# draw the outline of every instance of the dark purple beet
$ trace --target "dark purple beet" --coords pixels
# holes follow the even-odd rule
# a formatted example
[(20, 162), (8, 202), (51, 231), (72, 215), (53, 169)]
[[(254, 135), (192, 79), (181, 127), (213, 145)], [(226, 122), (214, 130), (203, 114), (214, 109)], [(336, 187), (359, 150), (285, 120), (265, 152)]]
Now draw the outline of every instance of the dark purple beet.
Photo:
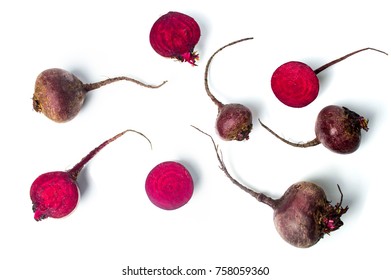
[(259, 120), (260, 124), (267, 130), (280, 140), (292, 146), (304, 148), (315, 146), (319, 144), (323, 144), (327, 148), (332, 151), (341, 154), (347, 154), (355, 152), (359, 148), (361, 140), (361, 128), (368, 132), (368, 120), (347, 108), (334, 105), (330, 105), (323, 108), (318, 114), (315, 125), (315, 132), (316, 138), (310, 141), (303, 143), (295, 143), (284, 139)]
[(249, 108), (241, 104), (236, 103), (224, 104), (215, 98), (215, 97), (211, 92), (209, 88), (208, 81), (208, 74), (210, 65), (215, 55), (227, 47), (243, 41), (249, 40), (254, 38), (245, 38), (230, 43), (218, 49), (209, 59), (205, 68), (204, 83), (206, 92), (213, 102), (217, 105), (218, 109), (218, 114), (216, 119), (216, 123), (215, 127), (218, 134), (222, 139), (228, 141), (235, 140), (240, 141), (249, 139), (249, 135), (252, 129), (252, 114)]
[(338, 185), (338, 188), (341, 194), (341, 201), (334, 206), (328, 201), (324, 190), (319, 186), (314, 183), (306, 181), (299, 182), (289, 187), (280, 199), (274, 199), (260, 192), (256, 192), (242, 184), (230, 175), (225, 164), (222, 159), (222, 155), (217, 146), (213, 138), (208, 134), (195, 127), (193, 127), (206, 135), (212, 140), (217, 158), (220, 164), (220, 168), (231, 181), (235, 185), (255, 198), (259, 201), (271, 207), (274, 211), (274, 223), (277, 231), (284, 240), (295, 247), (306, 248), (313, 246), (325, 235), (338, 229), (344, 224), (341, 220), (341, 216), (348, 211), (348, 207), (342, 207), (343, 195)]

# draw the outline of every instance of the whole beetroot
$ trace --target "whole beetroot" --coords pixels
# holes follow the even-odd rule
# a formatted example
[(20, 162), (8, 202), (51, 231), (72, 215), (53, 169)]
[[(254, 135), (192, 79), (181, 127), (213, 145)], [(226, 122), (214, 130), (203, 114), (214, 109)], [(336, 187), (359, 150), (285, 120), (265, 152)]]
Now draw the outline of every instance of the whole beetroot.
[(36, 178), (32, 184), (30, 190), (30, 196), (33, 206), (34, 218), (37, 222), (48, 217), (55, 218), (60, 218), (70, 215), (76, 207), (78, 203), (80, 194), (77, 179), (80, 172), (87, 163), (101, 150), (107, 145), (123, 135), (127, 132), (134, 132), (140, 134), (149, 141), (148, 137), (137, 131), (128, 129), (103, 142), (103, 143), (94, 149), (72, 168), (66, 171), (57, 171), (44, 173)]
[(167, 58), (173, 58), (183, 62), (187, 62), (194, 66), (197, 59), (199, 59), (199, 55), (194, 50), (194, 49), (200, 38), (201, 32), (199, 25), (193, 18), (185, 14), (178, 12), (171, 11), (158, 18), (151, 28), (149, 37), (152, 48), (160, 55)]
[(148, 88), (157, 88), (163, 85), (166, 81), (159, 85), (155, 86), (146, 84), (131, 78), (123, 76), (107, 79), (99, 82), (88, 84), (81, 83), (81, 80), (71, 73), (63, 69), (57, 68), (51, 68), (40, 73), (36, 79), (35, 90), (33, 96), (33, 108), (36, 112), (41, 113), (53, 121), (61, 123), (69, 121), (77, 115), (81, 109), (86, 97), (87, 92), (94, 90), (117, 81), (129, 81)]
[(232, 141), (232, 140), (241, 141), (249, 139), (249, 135), (251, 131), (253, 126), (252, 121), (252, 114), (249, 108), (241, 104), (235, 103), (224, 104), (217, 99), (211, 92), (209, 88), (208, 81), (209, 68), (212, 61), (215, 55), (227, 47), (238, 43), (244, 41), (254, 39), (251, 37), (242, 39), (229, 43), (215, 51), (213, 55), (209, 59), (205, 68), (204, 79), (204, 84), (207, 94), (215, 104), (218, 108), (218, 115), (217, 115), (215, 127), (218, 134), (223, 140)]
[(330, 105), (323, 108), (318, 114), (315, 125), (315, 132), (316, 138), (310, 141), (303, 143), (295, 143), (284, 139), (259, 120), (260, 124), (267, 130), (280, 140), (292, 146), (304, 148), (315, 146), (322, 143), (327, 148), (335, 153), (344, 154), (349, 154), (354, 152), (359, 148), (361, 141), (361, 129), (368, 131), (368, 120), (345, 107), (334, 105)]
[(274, 211), (273, 217), (276, 230), (285, 241), (294, 246), (300, 248), (307, 248), (314, 245), (327, 234), (339, 229), (343, 224), (341, 216), (347, 212), (348, 207), (342, 207), (343, 195), (338, 185), (338, 188), (341, 194), (340, 202), (334, 206), (328, 201), (324, 190), (319, 186), (312, 182), (304, 181), (296, 183), (289, 187), (279, 199), (274, 199), (260, 192), (256, 192), (242, 184), (230, 175), (226, 166), (222, 159), (222, 155), (212, 137), (208, 134), (197, 128), (196, 129), (208, 136), (212, 140), (217, 158), (220, 164), (220, 168), (231, 181), (235, 185), (255, 198), (260, 202), (270, 206)]

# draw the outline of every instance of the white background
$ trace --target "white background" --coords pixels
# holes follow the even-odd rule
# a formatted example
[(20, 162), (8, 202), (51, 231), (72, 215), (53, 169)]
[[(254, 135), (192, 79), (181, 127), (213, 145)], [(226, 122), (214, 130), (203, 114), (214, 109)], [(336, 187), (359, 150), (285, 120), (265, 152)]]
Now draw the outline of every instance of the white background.
[[(357, 49), (369, 46), (390, 52), (390, 16), (387, 1), (174, 1), (3, 1), (0, 7), (1, 146), (0, 231), (1, 279), (176, 279), (162, 276), (122, 276), (122, 269), (127, 267), (168, 268), (177, 267), (207, 269), (208, 276), (189, 276), (182, 279), (260, 279), (254, 276), (216, 276), (216, 266), (268, 266), (271, 273), (264, 279), (331, 279), (388, 276), (389, 263), (379, 252), (389, 252), (389, 200), (390, 192), (388, 158), (390, 154), (390, 57), (367, 50), (319, 74), (321, 87), (318, 99), (303, 109), (288, 108), (276, 99), (270, 89), (270, 76), (281, 63), (299, 59), (314, 68)], [(338, 183), (351, 210), (342, 218), (345, 225), (309, 249), (298, 249), (283, 241), (274, 229), (271, 210), (234, 186), (219, 169), (210, 139), (191, 128), (191, 123), (215, 136), (232, 175), (248, 186), (276, 198), (280, 197), (291, 184), (303, 180), (313, 181), (322, 186), (333, 203), (339, 202)], [(50, 67), (60, 67), (72, 72), (87, 84), (111, 77), (125, 75), (153, 84), (169, 80), (161, 89), (146, 89), (130, 83), (120, 82), (89, 93), (84, 107), (76, 118), (65, 124), (57, 124), (32, 110), (32, 99), (36, 75)], [(41, 173), (70, 168), (100, 143), (126, 128), (136, 129), (147, 135), (153, 143), (153, 150), (140, 135), (127, 134), (105, 148), (86, 167), (78, 178), (82, 195), (77, 209), (68, 218), (36, 222), (33, 218), (29, 190), (32, 182)], [(306, 141), (314, 138), (314, 122), (319, 109), (331, 104), (346, 106), (369, 119), (370, 130), (362, 135), (362, 146), (352, 155), (337, 155), (320, 146), (306, 149), (293, 148), (281, 142), (260, 127), (257, 117), (291, 141)], [(149, 46), (149, 30), (156, 19), (171, 10), (185, 13), (197, 19), (203, 34), (196, 49), (201, 56), (197, 67), (161, 57)], [(151, 204), (144, 191), (144, 182), (148, 171), (158, 163), (173, 159), (186, 165), (195, 180), (195, 192), (189, 203), (176, 211), (164, 211)], [(206, 95), (203, 83), (204, 67), (211, 54), (226, 43), (249, 36), (255, 38), (226, 49), (215, 57), (210, 69), (210, 88), (222, 103), (238, 102), (250, 106), (254, 116), (254, 128), (249, 140), (244, 142), (222, 142), (213, 131), (217, 108)]]

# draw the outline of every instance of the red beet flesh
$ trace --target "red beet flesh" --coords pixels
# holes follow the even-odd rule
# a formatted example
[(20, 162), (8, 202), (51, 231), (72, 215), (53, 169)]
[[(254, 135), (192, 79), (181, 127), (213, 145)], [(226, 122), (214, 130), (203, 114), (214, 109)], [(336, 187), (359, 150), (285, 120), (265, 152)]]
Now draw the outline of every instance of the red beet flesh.
[(161, 56), (169, 58), (174, 58), (182, 62), (185, 61), (194, 66), (197, 59), (198, 61), (199, 55), (193, 51), (200, 38), (201, 32), (199, 25), (193, 18), (185, 14), (171, 11), (159, 18), (153, 25), (150, 31), (150, 35), (149, 37), (152, 48)]
[(307, 65), (301, 62), (291, 61), (282, 65), (276, 69), (272, 76), (271, 81), (272, 90), (277, 98), (284, 104), (288, 106), (298, 108), (306, 106), (315, 100), (318, 95), (319, 89), (319, 81), (314, 71)]
[(330, 105), (323, 108), (318, 114), (315, 125), (315, 132), (316, 138), (310, 141), (303, 143), (294, 143), (283, 138), (259, 120), (260, 124), (273, 135), (285, 143), (295, 147), (299, 147), (303, 148), (315, 146), (322, 143), (327, 148), (335, 153), (344, 154), (349, 154), (354, 152), (359, 148), (361, 141), (361, 128), (368, 132), (368, 120), (347, 108), (334, 105)]
[(145, 186), (146, 193), (151, 202), (159, 208), (167, 210), (173, 210), (183, 206), (191, 199), (194, 189), (193, 180), (189, 171), (180, 163), (172, 161), (166, 161), (168, 162), (163, 162), (154, 167), (149, 173), (146, 179)]
[(124, 131), (105, 141), (100, 145), (94, 149), (78, 163), (72, 168), (66, 171), (57, 171), (45, 173), (37, 177), (32, 184), (30, 191), (30, 195), (33, 205), (34, 219), (38, 221), (49, 217), (54, 218), (61, 218), (70, 214), (76, 208), (79, 198), (79, 188), (77, 182), (77, 177), (82, 169), (101, 149), (127, 132), (131, 131), (140, 134), (149, 141), (149, 139), (141, 133), (130, 129)]
[(76, 181), (68, 172), (58, 171), (50, 172), (40, 175), (33, 183), (30, 190), (30, 196), (33, 203), (34, 219), (38, 221), (48, 217), (57, 218), (61, 218), (70, 214), (76, 208), (79, 198), (79, 189)]
[(73, 74), (65, 70), (57, 68), (52, 68), (44, 71), (39, 74), (36, 80), (35, 87), (35, 91), (33, 97), (33, 109), (37, 112), (42, 113), (51, 120), (61, 123), (69, 121), (77, 115), (81, 109), (85, 99), (87, 92), (101, 87), (111, 83), (123, 80), (133, 82), (145, 87), (152, 88), (157, 88), (163, 85), (165, 82), (156, 86), (148, 85), (134, 79), (124, 76), (106, 79), (106, 80), (90, 84), (84, 84)]
[(231, 176), (224, 162), (223, 162), (221, 153), (213, 138), (208, 134), (197, 128), (196, 129), (208, 136), (212, 140), (217, 158), (220, 164), (220, 168), (231, 181), (235, 185), (255, 198), (259, 201), (271, 207), (274, 211), (274, 223), (277, 231), (284, 240), (295, 247), (306, 248), (313, 246), (325, 235), (340, 228), (344, 224), (341, 220), (341, 216), (348, 211), (348, 207), (342, 207), (343, 195), (338, 185), (341, 196), (341, 201), (334, 206), (327, 200), (326, 195), (323, 189), (314, 183), (305, 181), (296, 183), (289, 187), (282, 197), (278, 199), (274, 199), (260, 192), (257, 192), (245, 186)]
[(218, 134), (222, 139), (228, 141), (235, 140), (240, 141), (249, 139), (249, 135), (252, 129), (252, 114), (249, 108), (241, 104), (236, 103), (224, 104), (217, 99), (211, 92), (209, 88), (208, 81), (209, 68), (214, 56), (225, 48), (243, 41), (249, 40), (254, 38), (245, 38), (230, 43), (218, 49), (209, 59), (207, 64), (205, 68), (204, 81), (205, 89), (208, 95), (218, 108), (218, 114), (216, 119), (216, 123), (215, 127)]
[(314, 70), (304, 63), (296, 61), (291, 61), (283, 64), (276, 69), (271, 78), (271, 87), (273, 92), (277, 98), (279, 100), (284, 104), (291, 107), (298, 108), (304, 107), (310, 104), (317, 98), (319, 90), (319, 80), (317, 76), (319, 73), (331, 66), (353, 55), (366, 50), (372, 50), (380, 52), (387, 55), (385, 52), (371, 48), (365, 48), (350, 53), (344, 56), (330, 62)]

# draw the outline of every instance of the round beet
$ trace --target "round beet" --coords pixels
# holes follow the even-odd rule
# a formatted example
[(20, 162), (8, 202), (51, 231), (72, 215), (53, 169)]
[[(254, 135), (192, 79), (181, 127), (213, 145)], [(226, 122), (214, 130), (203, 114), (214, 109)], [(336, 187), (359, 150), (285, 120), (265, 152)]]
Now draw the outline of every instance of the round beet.
[(68, 172), (58, 171), (45, 173), (36, 178), (30, 189), (30, 197), (33, 203), (34, 219), (38, 221), (48, 217), (57, 218), (61, 218), (68, 215), (76, 208), (80, 195), (78, 186), (76, 180)]
[(182, 13), (171, 11), (160, 17), (153, 25), (150, 31), (150, 35), (149, 37), (152, 48), (161, 56), (169, 58), (174, 58), (182, 62), (184, 61), (188, 62), (192, 65), (195, 65), (195, 61), (199, 58), (198, 54), (193, 51), (200, 38), (201, 32), (199, 25), (192, 17)]
[(335, 153), (344, 154), (349, 154), (354, 152), (359, 148), (361, 141), (361, 129), (368, 131), (368, 120), (347, 108), (334, 105), (330, 105), (323, 108), (318, 114), (315, 125), (315, 132), (316, 138), (310, 141), (303, 143), (295, 143), (284, 139), (259, 120), (260, 124), (267, 130), (280, 140), (292, 146), (304, 148), (315, 146), (322, 143), (327, 148)]
[(148, 137), (137, 131), (128, 129), (103, 142), (103, 143), (94, 149), (72, 168), (66, 171), (57, 171), (45, 173), (37, 177), (32, 184), (30, 190), (30, 196), (33, 206), (34, 218), (37, 222), (48, 217), (55, 218), (61, 218), (66, 216), (73, 212), (78, 203), (80, 194), (77, 179), (80, 172), (87, 163), (101, 150), (107, 145), (123, 135), (127, 132), (131, 131), (140, 134), (149, 141)]
[(231, 181), (235, 185), (255, 198), (259, 201), (271, 207), (274, 211), (274, 223), (277, 231), (284, 240), (295, 247), (306, 248), (313, 246), (325, 235), (338, 229), (344, 224), (341, 220), (341, 216), (348, 211), (348, 207), (342, 207), (343, 195), (338, 185), (341, 196), (340, 202), (334, 206), (328, 201), (324, 190), (319, 186), (314, 183), (306, 181), (296, 183), (289, 187), (283, 195), (278, 199), (274, 199), (260, 192), (256, 192), (242, 184), (230, 175), (226, 166), (222, 159), (222, 155), (217, 146), (213, 138), (208, 134), (197, 128), (196, 129), (208, 136), (212, 140), (217, 158), (220, 164), (220, 168)]
[(284, 64), (277, 68), (273, 74), (271, 80), (271, 84), (272, 90), (277, 98), (284, 104), (289, 106), (298, 108), (306, 106), (316, 99), (319, 91), (319, 81), (314, 71), (307, 65), (301, 62), (292, 61)]
[(37, 113), (42, 113), (47, 117), (52, 120), (60, 123), (69, 121), (77, 115), (81, 109), (85, 99), (87, 92), (101, 87), (111, 83), (123, 80), (133, 82), (145, 87), (152, 88), (157, 88), (163, 85), (166, 81), (157, 86), (148, 85), (131, 78), (122, 76), (120, 77), (110, 78), (96, 83), (88, 84), (81, 83), (81, 80), (71, 73), (65, 70), (57, 68), (52, 68), (44, 71), (39, 74), (36, 80), (35, 89), (33, 96), (33, 108)]
[(205, 89), (208, 95), (218, 108), (218, 114), (216, 119), (216, 123), (215, 127), (218, 134), (222, 139), (228, 141), (235, 140), (240, 141), (249, 139), (249, 135), (252, 129), (252, 114), (249, 108), (241, 104), (236, 103), (224, 104), (217, 99), (211, 92), (209, 88), (208, 81), (209, 68), (214, 56), (225, 48), (243, 41), (249, 40), (254, 38), (245, 38), (230, 43), (218, 49), (209, 59), (205, 68), (204, 81)]
[(319, 73), (331, 66), (353, 55), (366, 50), (374, 50), (388, 55), (387, 53), (373, 48), (364, 48), (350, 53), (344, 56), (330, 62), (314, 70), (306, 64), (298, 61), (291, 61), (283, 64), (276, 69), (272, 75), (271, 80), (271, 88), (276, 97), (284, 104), (291, 107), (298, 108), (304, 107), (310, 104), (317, 98), (319, 90), (319, 80), (317, 76)]
[(292, 185), (276, 203), (274, 207), (274, 223), (277, 231), (284, 240), (297, 247), (304, 248), (310, 247), (317, 243), (324, 235), (339, 228), (343, 223), (340, 218), (347, 210), (347, 208), (341, 208), (342, 198), (341, 194), (341, 202), (334, 206), (330, 204), (323, 189), (312, 182), (304, 181)]
[(147, 176), (145, 186), (146, 193), (151, 202), (159, 208), (167, 210), (173, 210), (183, 206), (191, 199), (194, 190), (193, 181), (191, 174), (182, 164), (174, 161), (167, 161), (159, 164), (152, 169)]

